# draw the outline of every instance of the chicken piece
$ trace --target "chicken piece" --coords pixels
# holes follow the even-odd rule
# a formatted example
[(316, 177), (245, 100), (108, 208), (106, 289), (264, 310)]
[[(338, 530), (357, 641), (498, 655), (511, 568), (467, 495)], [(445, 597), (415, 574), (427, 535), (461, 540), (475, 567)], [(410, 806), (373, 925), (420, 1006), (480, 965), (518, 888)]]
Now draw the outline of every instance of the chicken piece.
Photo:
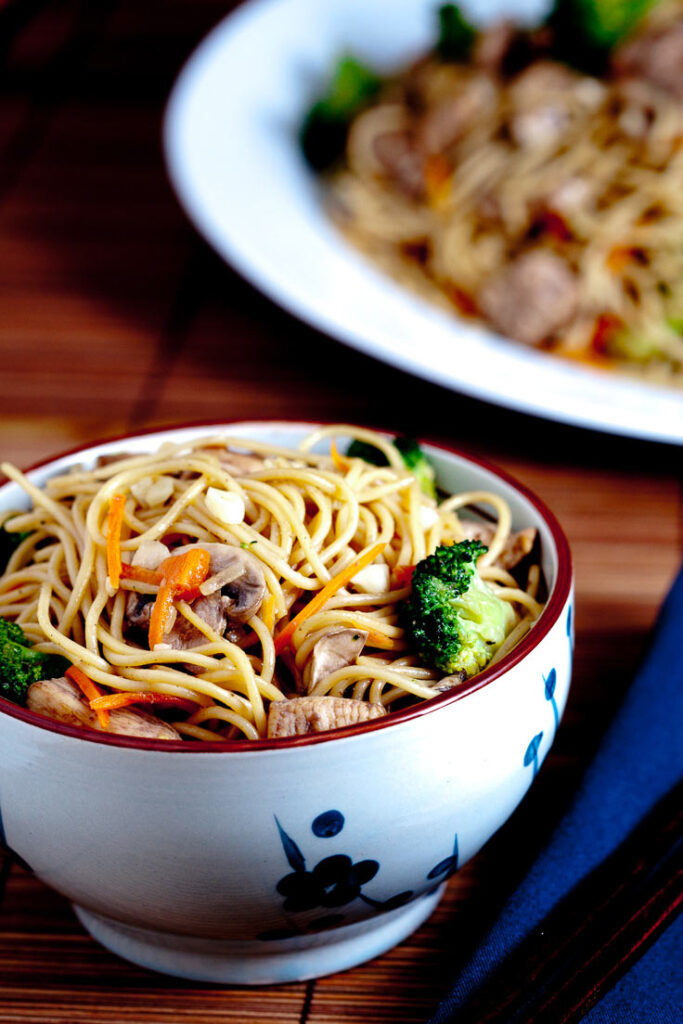
[(212, 446), (205, 450), (216, 456), (222, 468), (231, 475), (237, 477), (246, 476), (263, 468), (265, 461), (263, 457), (258, 455), (234, 451), (227, 448)]
[(612, 63), (613, 69), (617, 75), (637, 79), (644, 79), (679, 99), (683, 99), (683, 17), (660, 24), (654, 24), (623, 45), (615, 52)]
[(269, 738), (277, 738), (323, 732), (375, 719), (386, 715), (386, 709), (381, 705), (342, 697), (324, 696), (305, 696), (274, 702), (269, 706), (267, 734)]
[(513, 109), (509, 124), (510, 135), (519, 147), (526, 148), (549, 145), (559, 139), (569, 126), (571, 117), (570, 96), (582, 79), (563, 65), (547, 61), (537, 61), (519, 75), (509, 88), (509, 96)]
[(354, 663), (362, 651), (368, 637), (367, 631), (344, 627), (338, 627), (330, 630), (315, 643), (304, 670), (303, 677), (305, 692), (310, 693), (319, 682), (335, 671)]
[[(510, 534), (496, 562), (499, 566), (509, 571), (518, 565), (532, 550), (536, 540), (537, 532), (535, 528), (528, 528)], [(479, 540), (488, 547), (492, 540), (495, 533), (495, 525), (466, 520), (462, 520), (460, 524), (465, 538)]]
[(418, 200), (423, 197), (425, 185), (424, 178), (424, 156), (416, 146), (414, 138), (408, 131), (396, 131), (379, 134), (374, 141), (374, 154), (386, 174), (400, 190), (413, 200)]
[(480, 290), (478, 297), (479, 308), (497, 330), (509, 337), (528, 345), (537, 345), (567, 323), (575, 315), (578, 299), (578, 288), (576, 278), (565, 261), (549, 250), (534, 249), (519, 256), (491, 277)]
[(149, 713), (131, 708), (122, 708), (109, 711), (109, 728), (105, 730), (77, 686), (64, 677), (38, 681), (29, 687), (26, 706), (34, 712), (68, 725), (88, 728), (97, 731), (157, 740), (180, 740), (181, 736), (174, 727)]
[(442, 153), (464, 136), (468, 129), (496, 103), (496, 89), (489, 77), (485, 75), (470, 76), (455, 93), (431, 106), (418, 122), (415, 134), (415, 143), (418, 149), (428, 155)]
[(476, 38), (473, 53), (473, 61), (477, 66), (490, 73), (498, 74), (502, 72), (505, 59), (519, 35), (519, 28), (514, 21), (506, 19), (496, 21), (480, 32)]

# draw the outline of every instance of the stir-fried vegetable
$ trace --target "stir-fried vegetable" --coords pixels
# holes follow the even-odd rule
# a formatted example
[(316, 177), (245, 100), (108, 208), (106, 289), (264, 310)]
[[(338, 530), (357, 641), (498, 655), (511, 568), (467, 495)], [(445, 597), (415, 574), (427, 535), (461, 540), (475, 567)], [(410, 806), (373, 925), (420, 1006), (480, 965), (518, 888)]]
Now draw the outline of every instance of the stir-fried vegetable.
[(469, 55), (476, 36), (476, 29), (465, 19), (457, 5), (450, 3), (440, 7), (438, 12), (439, 24), (439, 35), (436, 50), (440, 58), (446, 61), (462, 61), (467, 59)]
[(343, 154), (349, 125), (355, 116), (377, 93), (382, 80), (372, 71), (351, 56), (345, 56), (339, 60), (327, 91), (310, 109), (304, 121), (301, 136), (301, 143), (304, 155), (313, 169), (319, 171), (328, 168)]

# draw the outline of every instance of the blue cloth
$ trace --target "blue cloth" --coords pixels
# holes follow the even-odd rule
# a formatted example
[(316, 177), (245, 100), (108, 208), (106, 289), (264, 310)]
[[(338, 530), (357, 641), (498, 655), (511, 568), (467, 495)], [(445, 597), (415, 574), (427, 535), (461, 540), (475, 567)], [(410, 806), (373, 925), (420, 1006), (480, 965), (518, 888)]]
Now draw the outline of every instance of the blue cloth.
[[(568, 810), (520, 885), (507, 901), (493, 926), (458, 975), (452, 989), (437, 1009), (429, 1024), (456, 1024), (465, 1014), (468, 1005), (492, 980), (492, 974), (533, 931), (537, 931), (554, 907), (618, 848), (646, 814), (683, 779), (683, 570), (679, 575), (660, 613), (651, 648), (584, 776)], [(667, 928), (646, 952), (582, 1019), (590, 1024), (680, 1024), (683, 1020), (683, 959), (681, 917)]]

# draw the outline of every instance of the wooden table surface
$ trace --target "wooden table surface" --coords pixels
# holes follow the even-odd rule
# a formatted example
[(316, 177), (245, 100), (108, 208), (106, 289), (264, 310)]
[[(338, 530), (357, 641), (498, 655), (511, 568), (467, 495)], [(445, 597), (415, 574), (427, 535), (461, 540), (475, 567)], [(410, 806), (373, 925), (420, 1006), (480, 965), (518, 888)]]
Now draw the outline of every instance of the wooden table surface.
[(434, 1008), (461, 958), (560, 812), (637, 664), (654, 617), (682, 558), (680, 450), (603, 435), (535, 419), (446, 392), (345, 348), (286, 315), (225, 267), (189, 227), (167, 184), (161, 156), (160, 119), (169, 87), (184, 58), (227, 7), (217, 0), (168, 0), (162, 5), (125, 0), (6, 0), (0, 9), (0, 456), (24, 466), (78, 443), (136, 428), (196, 419), (280, 417), (357, 421), (433, 437), (483, 455), (520, 477), (554, 509), (570, 538), (577, 576), (576, 665), (572, 693), (557, 741), (528, 798), (506, 827), (451, 881), (447, 896), (431, 920), (400, 946), (369, 964), (317, 981), (252, 990), (185, 983), (135, 968), (98, 947), (82, 930), (64, 899), (6, 860), (0, 879), (0, 1022), (133, 1022), (335, 1024), (424, 1021)]

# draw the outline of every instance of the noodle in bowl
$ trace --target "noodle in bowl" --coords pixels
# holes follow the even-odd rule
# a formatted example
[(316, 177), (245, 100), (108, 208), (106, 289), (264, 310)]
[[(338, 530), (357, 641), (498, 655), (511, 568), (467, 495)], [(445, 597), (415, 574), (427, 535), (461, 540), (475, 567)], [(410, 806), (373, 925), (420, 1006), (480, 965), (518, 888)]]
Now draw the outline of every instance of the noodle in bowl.
[[(185, 500), (172, 528), (183, 540), (226, 541), (247, 554), (255, 525), (264, 551), (266, 606), (223, 644), (240, 652), (227, 655), (215, 636), (192, 648), (147, 650), (128, 641), (121, 608), (134, 592), (112, 594), (104, 549), (93, 542), (92, 578), (102, 582), (76, 608), (68, 640), (80, 649), (70, 654), (98, 685), (116, 694), (155, 688), (194, 703), (196, 712), (163, 716), (183, 737), (182, 742), (124, 735), (58, 722), (2, 700), (0, 708), (0, 822), (6, 842), (48, 883), (72, 900), (84, 925), (110, 949), (145, 966), (200, 980), (253, 984), (300, 979), (343, 969), (386, 950), (410, 933), (434, 908), (449, 874), (478, 850), (519, 803), (552, 743), (568, 691), (571, 663), (571, 567), (566, 541), (551, 512), (510, 478), (467, 457), (429, 446), (440, 487), (452, 494), (491, 494), (511, 515), (503, 530), (534, 527), (540, 535), (540, 572), (548, 593), (542, 612), (533, 596), (513, 598), (524, 637), (494, 664), (444, 693), (433, 689), (440, 674), (415, 664), (385, 592), (346, 588), (292, 632), (289, 679), (304, 677), (311, 647), (332, 622), (368, 632), (377, 646), (333, 674), (336, 699), (379, 704), (382, 714), (330, 732), (267, 737), (268, 708), (282, 702), (285, 675), (277, 670), (273, 638), (305, 600), (366, 549), (371, 552), (392, 532), (374, 565), (410, 564), (440, 541), (453, 541), (453, 499), (440, 518), (420, 516), (421, 497), (397, 541), (394, 497), (411, 484), (400, 467), (345, 466), (337, 475), (369, 493), (351, 517), (324, 496), (324, 481), (331, 481), (330, 438), (344, 432), (302, 424), (260, 423), (182, 427), (100, 444), (28, 472), (30, 485), (54, 496), (76, 461), (88, 496), (76, 517), (106, 541), (107, 497), (148, 478), (150, 452), (172, 462), (181, 448), (188, 473), (164, 502), (167, 509)], [(272, 462), (241, 481), (244, 519), (221, 527), (199, 502), (197, 518), (189, 517), (187, 493), (198, 481), (226, 490), (227, 479), (208, 477), (207, 436)], [(66, 623), (71, 595), (52, 583), (43, 569), (37, 596), (20, 619), (29, 639), (50, 650), (65, 641), (36, 635), (44, 603)], [(121, 542), (123, 562), (135, 564), (133, 538), (159, 526), (152, 493), (147, 509), (129, 507)], [(281, 504), (304, 502), (307, 531), (291, 522), (291, 564), (279, 565), (287, 519), (269, 490), (279, 473)], [(29, 504), (14, 480), (0, 490), (0, 515)], [(491, 569), (491, 586), (520, 590)], [(182, 609), (175, 613), (195, 629), (202, 626)], [(129, 465), (123, 468), (108, 459), (125, 451)], [(172, 532), (168, 521), (150, 543)], [(274, 508), (266, 526), (263, 507)]]

